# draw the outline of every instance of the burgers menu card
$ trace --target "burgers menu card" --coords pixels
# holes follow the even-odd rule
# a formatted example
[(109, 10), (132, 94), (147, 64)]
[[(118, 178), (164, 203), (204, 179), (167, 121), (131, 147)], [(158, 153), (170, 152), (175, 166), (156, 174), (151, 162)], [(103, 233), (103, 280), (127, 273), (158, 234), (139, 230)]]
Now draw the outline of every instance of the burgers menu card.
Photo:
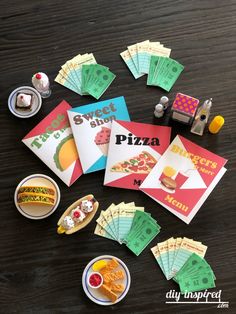
[(224, 166), (227, 160), (195, 144), (183, 137), (178, 135), (172, 142), (166, 151), (162, 156), (156, 165), (144, 181), (140, 187), (141, 190), (166, 208), (175, 215), (188, 224), (193, 218), (206, 199), (224, 174), (226, 170)]
[(68, 115), (77, 148), (80, 154), (80, 158), (84, 174), (100, 170), (105, 168), (110, 138), (111, 126), (112, 121), (119, 119), (122, 120), (130, 121), (128, 112), (124, 97), (118, 97), (112, 99), (98, 102), (74, 108), (68, 110)]
[(79, 158), (72, 133), (69, 123), (67, 112), (71, 107), (66, 101), (62, 101), (56, 108), (22, 139), (22, 142), (27, 146), (68, 186), (72, 185), (82, 174), (82, 170)]
[(104, 185), (122, 188), (138, 190), (142, 182), (158, 162), (158, 161), (169, 145), (171, 129), (170, 127), (153, 125), (141, 123), (121, 121), (113, 121), (112, 126), (106, 170), (105, 174)]

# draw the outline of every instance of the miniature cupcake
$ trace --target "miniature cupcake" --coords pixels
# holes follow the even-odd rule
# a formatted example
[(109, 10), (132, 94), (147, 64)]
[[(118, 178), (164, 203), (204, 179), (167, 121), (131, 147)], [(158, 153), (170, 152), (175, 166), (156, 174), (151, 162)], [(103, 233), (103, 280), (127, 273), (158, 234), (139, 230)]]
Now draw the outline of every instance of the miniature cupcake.
[(102, 130), (98, 132), (95, 138), (95, 141), (94, 141), (105, 157), (106, 155), (107, 157), (108, 149), (108, 145), (109, 145), (111, 129), (106, 127), (102, 127)]
[(74, 222), (78, 223), (83, 221), (86, 216), (84, 212), (82, 211), (77, 207), (78, 208), (73, 209), (71, 213), (71, 218), (72, 218)]
[(93, 204), (94, 203), (88, 200), (83, 200), (81, 203), (80, 207), (83, 212), (87, 214), (87, 213), (92, 212), (94, 208)]
[(18, 109), (25, 110), (31, 110), (32, 104), (32, 95), (23, 93), (19, 93), (17, 96), (16, 101), (16, 106), (14, 106)]

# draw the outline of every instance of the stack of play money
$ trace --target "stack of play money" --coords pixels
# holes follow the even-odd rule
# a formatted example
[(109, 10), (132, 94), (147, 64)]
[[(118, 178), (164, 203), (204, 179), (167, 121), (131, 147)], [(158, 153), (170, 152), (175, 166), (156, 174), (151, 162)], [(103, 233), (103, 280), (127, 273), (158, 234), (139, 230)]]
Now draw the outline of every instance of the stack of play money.
[(198, 291), (207, 289), (215, 287), (215, 276), (210, 266), (204, 258), (205, 252), (206, 254), (207, 247), (200, 242), (195, 241), (191, 239), (185, 238), (171, 238), (163, 242), (159, 243), (154, 247), (151, 250), (156, 259), (156, 260), (165, 276), (168, 280), (173, 279), (179, 284), (181, 293)]
[(158, 86), (162, 88), (168, 92), (172, 87), (183, 70), (185, 68), (180, 63), (170, 58), (171, 49), (165, 47), (159, 42), (151, 42), (147, 40), (127, 47), (127, 49), (120, 54), (122, 58), (128, 67), (135, 79), (137, 79), (146, 74), (148, 75), (147, 85)]
[(100, 217), (97, 220), (97, 225), (94, 233), (100, 236), (116, 241), (121, 244), (125, 244), (132, 252), (138, 256), (153, 239), (160, 231), (161, 227), (157, 223), (155, 219), (151, 217), (151, 214), (144, 212), (144, 208), (135, 206), (134, 202), (130, 203), (125, 203), (123, 202), (117, 205), (111, 204), (105, 211), (101, 211)]
[(173, 59), (165, 57), (157, 56), (151, 56), (150, 64), (147, 82), (147, 85), (157, 86), (162, 88), (167, 91), (171, 91), (170, 90), (185, 67), (178, 62)]
[(87, 53), (83, 55), (79, 54), (70, 60), (68, 60), (65, 64), (61, 66), (61, 69), (55, 79), (56, 82), (81, 95), (86, 95), (90, 94), (98, 100), (115, 78), (116, 76), (106, 67), (97, 63), (92, 53), (88, 54)]

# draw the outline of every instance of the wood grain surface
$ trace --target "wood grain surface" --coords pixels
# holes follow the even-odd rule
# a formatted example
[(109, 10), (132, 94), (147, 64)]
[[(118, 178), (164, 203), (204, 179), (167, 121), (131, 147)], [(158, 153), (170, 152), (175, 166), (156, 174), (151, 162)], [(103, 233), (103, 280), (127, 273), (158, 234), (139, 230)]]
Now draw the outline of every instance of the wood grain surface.
[[(236, 313), (235, 260), (236, 213), (235, 207), (236, 157), (235, 119), (236, 109), (235, 93), (236, 79), (236, 0), (207, 0), (203, 1), (183, 0), (128, 0), (104, 0), (88, 1), (84, 0), (10, 1), (2, 0), (0, 14), (0, 61), (1, 66), (0, 83), (1, 198), (0, 221), (0, 313), (83, 313), (127, 313), (131, 314), (168, 313)], [(118, 76), (100, 100), (125, 95), (132, 121), (172, 126), (172, 140), (178, 133), (229, 160), (227, 164), (228, 170), (189, 226), (184, 223), (141, 192), (107, 187), (103, 186), (104, 171), (84, 175), (69, 188), (21, 142), (22, 138), (64, 98), (74, 107), (93, 102), (93, 98), (80, 96), (55, 83), (54, 79), (62, 64), (77, 54), (93, 52), (98, 62), (108, 67)], [(159, 120), (153, 118), (153, 110), (161, 95), (166, 94), (161, 89), (146, 86), (145, 77), (134, 79), (119, 55), (129, 45), (148, 39), (161, 42), (172, 49), (172, 57), (184, 65), (185, 69), (168, 96), (172, 102), (177, 92), (189, 94), (203, 101), (213, 96), (212, 116), (220, 114), (225, 117), (226, 123), (221, 132), (215, 136), (207, 133), (202, 137), (191, 134), (189, 127), (169, 121), (169, 114)], [(100, 209), (106, 209), (110, 203), (135, 201), (137, 205), (144, 206), (163, 227), (158, 236), (138, 258), (125, 247), (94, 235), (95, 220), (82, 231), (71, 236), (59, 236), (56, 232), (56, 224), (63, 211), (75, 200), (92, 192), (100, 202)], [(217, 277), (215, 291), (222, 290), (222, 301), (229, 301), (229, 309), (217, 309), (217, 304), (166, 304), (166, 293), (171, 289), (178, 291), (177, 285), (172, 281), (165, 280), (150, 251), (150, 247), (172, 236), (186, 236), (202, 242), (208, 246), (206, 257)], [(123, 260), (130, 270), (132, 281), (130, 291), (124, 300), (115, 306), (101, 307), (91, 302), (84, 294), (81, 283), (82, 270), (90, 260), (102, 254), (115, 255)], [(41, 173), (51, 176), (59, 185), (62, 197), (58, 210), (46, 220), (32, 221), (20, 215), (13, 202), (14, 189), (24, 177), (35, 173)], [(52, 84), (52, 96), (43, 101), (42, 110), (34, 117), (26, 120), (17, 118), (10, 113), (7, 106), (8, 95), (18, 86), (31, 85), (32, 74), (38, 71), (47, 72)]]

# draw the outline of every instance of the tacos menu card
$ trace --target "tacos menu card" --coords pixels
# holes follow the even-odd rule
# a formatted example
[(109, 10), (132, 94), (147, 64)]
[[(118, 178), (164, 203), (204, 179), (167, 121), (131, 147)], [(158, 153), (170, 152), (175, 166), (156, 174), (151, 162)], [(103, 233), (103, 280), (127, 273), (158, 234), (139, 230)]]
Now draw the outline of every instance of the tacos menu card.
[(77, 148), (80, 153), (80, 158), (84, 174), (104, 169), (106, 164), (111, 128), (111, 122), (116, 119), (130, 121), (129, 115), (124, 97), (118, 97), (112, 99), (98, 102), (74, 108), (68, 110), (68, 115)]
[(27, 146), (68, 186), (72, 185), (82, 174), (82, 170), (79, 158), (72, 133), (69, 123), (67, 112), (71, 107), (66, 101), (62, 101), (56, 108), (22, 139), (22, 142)]
[(166, 208), (175, 215), (188, 224), (193, 218), (206, 199), (224, 174), (226, 170), (224, 166), (227, 160), (197, 145), (181, 136), (177, 135), (166, 151), (162, 156), (156, 165), (140, 187), (141, 190)]
[(171, 127), (159, 126), (149, 124), (121, 121), (113, 121), (112, 126), (106, 170), (105, 174), (104, 185), (122, 188), (138, 190), (142, 182), (158, 162), (158, 161), (169, 145), (170, 139)]

